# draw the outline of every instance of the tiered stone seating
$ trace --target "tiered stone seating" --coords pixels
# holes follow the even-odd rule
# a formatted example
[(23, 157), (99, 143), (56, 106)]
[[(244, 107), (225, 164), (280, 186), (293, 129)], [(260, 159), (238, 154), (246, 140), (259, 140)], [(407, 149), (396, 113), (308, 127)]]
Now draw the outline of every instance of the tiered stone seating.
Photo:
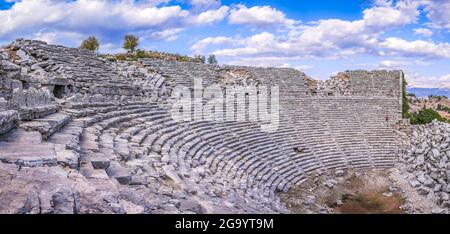
[[(207, 212), (287, 212), (277, 196), (278, 192), (286, 191), (293, 185), (301, 183), (316, 172), (327, 173), (355, 168), (372, 168), (392, 166), (395, 160), (396, 142), (392, 125), (399, 120), (399, 74), (392, 72), (347, 72), (353, 96), (320, 96), (311, 94), (306, 75), (293, 69), (260, 68), (225, 66), (212, 66), (204, 64), (148, 59), (138, 61), (144, 68), (155, 71), (159, 74), (152, 87), (159, 87), (158, 83), (165, 82), (170, 86), (166, 91), (180, 84), (193, 89), (193, 78), (202, 78), (204, 87), (216, 84), (223, 88), (231, 78), (259, 85), (271, 86), (278, 85), (280, 90), (280, 107), (279, 126), (268, 132), (261, 129), (262, 122), (240, 121), (214, 121), (198, 120), (187, 122), (176, 122), (168, 112), (173, 100), (164, 101), (153, 99), (137, 85), (125, 79), (123, 67), (120, 73), (109, 61), (99, 58), (90, 52), (28, 41), (20, 41), (22, 48), (47, 63), (46, 67), (59, 71), (67, 82), (74, 85), (72, 92), (84, 95), (68, 95), (50, 103), (54, 108), (39, 115), (19, 115), (18, 111), (0, 108), (1, 122), (0, 134), (7, 133), (0, 138), (0, 162), (24, 167), (43, 167), (56, 168), (63, 167), (71, 173), (65, 176), (73, 179), (75, 188), (83, 188), (104, 199), (113, 207), (121, 207), (114, 199), (126, 198), (123, 207), (116, 210), (119, 214), (124, 207), (144, 207), (139, 211), (148, 213)], [(369, 92), (363, 95), (364, 88), (370, 86)], [(88, 199), (82, 202), (90, 204)], [(14, 129), (17, 122), (19, 129)], [(87, 184), (79, 185), (80, 181)]]

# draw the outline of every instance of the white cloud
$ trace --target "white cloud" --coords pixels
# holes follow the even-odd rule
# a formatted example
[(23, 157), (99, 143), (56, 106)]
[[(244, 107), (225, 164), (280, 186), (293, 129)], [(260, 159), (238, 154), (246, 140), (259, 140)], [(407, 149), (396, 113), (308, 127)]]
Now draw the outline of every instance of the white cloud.
[(418, 73), (410, 73), (406, 72), (405, 75), (405, 79), (407, 80), (408, 84), (409, 87), (426, 88), (435, 88), (437, 87), (442, 88), (450, 88), (450, 74), (448, 74), (440, 76), (424, 76)]
[(229, 7), (227, 6), (223, 6), (219, 8), (214, 10), (210, 10), (203, 12), (196, 16), (192, 18), (192, 22), (195, 24), (210, 24), (215, 23), (221, 21), (228, 15)]
[(314, 68), (314, 66), (310, 65), (297, 65), (299, 66), (295, 66), (294, 68), (301, 71), (310, 70)]
[(409, 62), (396, 60), (384, 60), (379, 62), (377, 69), (385, 69), (389, 70), (400, 69), (404, 69), (408, 64), (409, 66)]
[(154, 32), (153, 31), (150, 35), (150, 38), (163, 40), (170, 41), (176, 40), (178, 38), (178, 34), (185, 29), (181, 28), (170, 28), (172, 29), (167, 29), (162, 31)]
[(420, 14), (420, 11), (416, 8), (420, 5), (420, 1), (398, 1), (396, 5), (392, 6), (392, 1), (387, 1), (382, 4), (378, 1), (378, 6), (368, 9), (364, 10), (363, 15), (364, 13), (363, 19), (365, 27), (370, 28), (373, 30), (377, 30), (384, 29), (388, 27), (396, 27), (401, 26), (415, 22)]
[(431, 0), (433, 1), (428, 1), (426, 5), (425, 10), (427, 13), (426, 15), (429, 19), (431, 21), (430, 24), (433, 28), (445, 29), (450, 30), (450, 1), (446, 0)]
[(430, 29), (424, 28), (417, 28), (415, 29), (414, 30), (414, 34), (421, 35), (427, 37), (431, 37), (433, 33)]
[(105, 43), (100, 45), (99, 51), (102, 53), (106, 53), (113, 54), (122, 53), (126, 51), (122, 48), (122, 45), (120, 45), (112, 43)]
[[(411, 56), (430, 58), (450, 58), (449, 43), (437, 43), (422, 40), (410, 41), (395, 37), (383, 39), (382, 35), (387, 31), (396, 29), (402, 26), (415, 23), (420, 12), (418, 8), (423, 2), (418, 0), (410, 1), (387, 1), (379, 0), (373, 8), (364, 10), (362, 19), (351, 21), (336, 19), (319, 20), (308, 25), (298, 25), (290, 27), (286, 34), (280, 33), (275, 34), (266, 32), (256, 34), (245, 38), (239, 39), (230, 47), (224, 47), (212, 52), (217, 55), (233, 57), (240, 56), (295, 56), (314, 57), (343, 58), (360, 54), (388, 55)], [(232, 9), (229, 19), (230, 23), (239, 23), (266, 24), (283, 21), (286, 17), (280, 11), (279, 17), (264, 17), (267, 13), (256, 13), (265, 7), (256, 7), (248, 8), (240, 5), (240, 9)], [(429, 34), (425, 29), (417, 30), (418, 33)], [(268, 12), (277, 11), (270, 7), (263, 10)], [(203, 44), (202, 49), (206, 48), (207, 44)]]
[(63, 42), (74, 45), (78, 45), (81, 44), (82, 40), (84, 39), (84, 35), (79, 33), (74, 32), (60, 31), (47, 31), (43, 30), (33, 34), (32, 37), (34, 39), (44, 41), (50, 44), (62, 44)]
[(220, 36), (218, 37), (208, 37), (198, 41), (190, 47), (191, 50), (196, 52), (197, 53), (202, 53), (205, 48), (210, 45), (216, 45), (231, 44), (236, 42), (239, 40), (228, 37)]
[(72, 2), (45, 0), (39, 1), (25, 0), (16, 4), (9, 10), (0, 11), (0, 20), (5, 27), (0, 28), (0, 35), (17, 32), (31, 31), (36, 28), (51, 27), (56, 30), (90, 31), (99, 30), (118, 30), (122, 31), (133, 30), (143, 27), (149, 27), (158, 26), (167, 23), (171, 20), (175, 20), (183, 18), (189, 14), (178, 6), (160, 7), (141, 7), (130, 1), (111, 2), (107, 1), (80, 0)]
[(419, 40), (411, 41), (407, 41), (403, 39), (394, 37), (390, 37), (385, 40), (378, 45), (383, 49), (387, 49), (387, 53), (395, 53), (393, 54), (399, 53), (408, 56), (428, 57), (433, 58), (450, 58), (450, 43), (438, 43), (438, 44), (428, 41)]
[[(128, 0), (112, 1), (90, 0), (67, 1), (53, 0), (24, 0), (15, 3), (9, 10), (0, 10), (0, 21), (2, 25), (0, 28), (0, 37), (5, 38), (13, 39), (17, 37), (31, 37), (39, 31), (46, 29), (53, 32), (72, 32), (84, 35), (105, 35), (112, 37), (111, 35), (122, 35), (126, 33), (132, 32), (143, 38), (158, 38), (167, 40), (175, 38), (172, 32), (180, 32), (182, 28), (198, 25), (215, 23), (226, 17), (229, 7), (225, 6), (216, 9), (212, 9), (205, 11), (193, 12), (183, 9), (178, 5), (163, 6), (157, 7), (162, 3), (167, 3), (167, 0), (146, 0), (134, 1)], [(195, 4), (211, 5), (214, 1), (195, 1)], [(164, 38), (163, 35), (169, 36)]]
[(284, 57), (268, 56), (270, 57), (242, 57), (232, 61), (228, 63), (232, 65), (244, 66), (248, 66), (269, 67), (292, 68), (294, 68), (300, 70), (308, 70), (313, 68), (313, 66), (307, 65), (300, 65), (294, 66), (290, 63), (295, 62), (296, 58)]
[(272, 53), (276, 51), (282, 52), (288, 50), (291, 45), (288, 43), (280, 42), (278, 38), (274, 35), (270, 33), (266, 32), (261, 32), (263, 33), (256, 34), (240, 40), (234, 39), (235, 45), (241, 45), (244, 47), (238, 48), (224, 49), (218, 50), (212, 53), (218, 56), (230, 56), (251, 55), (255, 55), (267, 53)]
[(238, 5), (236, 9), (232, 9), (229, 18), (229, 24), (244, 24), (260, 26), (269, 25), (286, 25), (286, 26), (294, 24), (295, 22), (294, 20), (286, 18), (284, 13), (276, 9), (269, 6), (256, 6), (248, 8), (244, 5)]

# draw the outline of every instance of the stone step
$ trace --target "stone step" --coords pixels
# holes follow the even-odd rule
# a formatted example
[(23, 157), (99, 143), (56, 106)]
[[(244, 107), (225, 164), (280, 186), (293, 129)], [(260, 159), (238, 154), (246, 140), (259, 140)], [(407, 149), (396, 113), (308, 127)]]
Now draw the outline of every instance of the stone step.
[(16, 142), (0, 142), (0, 161), (4, 163), (9, 163), (27, 167), (50, 166), (56, 166), (58, 161), (57, 156), (55, 152), (55, 148), (54, 144), (46, 143), (42, 143)]
[(130, 183), (132, 179), (132, 176), (129, 170), (125, 168), (118, 163), (116, 162), (110, 162), (110, 164), (108, 168), (106, 169), (106, 173), (107, 173), (109, 177), (115, 178), (119, 183), (125, 185)]
[(34, 121), (22, 122), (19, 127), (28, 131), (37, 131), (41, 133), (44, 139), (48, 139), (50, 136), (72, 120), (71, 116), (67, 114), (61, 113), (57, 113), (46, 116), (46, 117), (33, 120)]

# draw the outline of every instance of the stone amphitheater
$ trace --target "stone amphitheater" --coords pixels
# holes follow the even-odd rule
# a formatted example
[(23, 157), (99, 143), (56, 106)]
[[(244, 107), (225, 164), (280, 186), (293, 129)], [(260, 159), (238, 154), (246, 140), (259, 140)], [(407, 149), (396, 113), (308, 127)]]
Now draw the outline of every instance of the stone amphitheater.
[[(315, 172), (335, 173), (344, 170), (364, 168), (390, 168), (396, 163), (400, 149), (394, 125), (401, 121), (402, 71), (345, 71), (324, 82), (314, 80), (296, 69), (208, 65), (199, 63), (149, 59), (134, 61), (110, 61), (90, 51), (46, 44), (40, 41), (20, 39), (0, 49), (0, 213), (286, 213), (287, 209), (277, 194), (288, 191), (291, 186), (300, 184)], [(174, 121), (169, 111), (174, 100), (172, 92), (179, 85), (193, 87), (193, 78), (202, 78), (204, 86), (244, 86), (250, 84), (257, 86), (279, 87), (279, 127), (269, 132), (261, 130), (262, 122), (242, 121), (212, 121), (198, 120), (186, 122)]]

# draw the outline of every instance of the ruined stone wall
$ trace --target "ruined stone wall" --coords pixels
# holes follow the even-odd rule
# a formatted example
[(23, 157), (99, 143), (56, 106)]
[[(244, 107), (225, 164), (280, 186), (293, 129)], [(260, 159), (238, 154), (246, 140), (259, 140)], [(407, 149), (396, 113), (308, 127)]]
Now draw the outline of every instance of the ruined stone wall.
[[(303, 100), (319, 104), (318, 100), (337, 100), (342, 99), (342, 102), (337, 101), (337, 105), (359, 106), (363, 105), (367, 106), (367, 112), (375, 111), (385, 103), (389, 108), (383, 108), (383, 120), (387, 116), (390, 122), (394, 123), (401, 120), (401, 85), (403, 74), (401, 71), (348, 71), (340, 73), (326, 81), (316, 81), (310, 78), (306, 75), (298, 70), (286, 68), (270, 68), (235, 66), (216, 66), (194, 63), (185, 63), (173, 61), (169, 62), (151, 59), (144, 59), (142, 63), (153, 68), (162, 74), (166, 74), (173, 85), (181, 85), (192, 88), (194, 85), (194, 78), (202, 78), (203, 88), (216, 84), (224, 86), (241, 86), (252, 85), (259, 86), (263, 85), (269, 87), (274, 86), (278, 86), (280, 91), (280, 98), (288, 100), (292, 99)], [(297, 108), (297, 103), (290, 106), (284, 108)], [(358, 100), (349, 102), (353, 97)]]

